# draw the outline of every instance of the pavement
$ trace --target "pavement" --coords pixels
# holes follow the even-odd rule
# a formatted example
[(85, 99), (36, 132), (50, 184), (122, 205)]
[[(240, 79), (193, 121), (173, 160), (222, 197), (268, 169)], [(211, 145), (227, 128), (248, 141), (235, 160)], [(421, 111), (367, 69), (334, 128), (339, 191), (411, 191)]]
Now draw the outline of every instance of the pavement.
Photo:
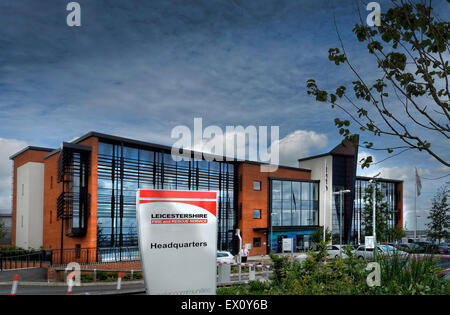
[[(138, 281), (122, 281), (120, 293), (116, 291), (116, 282), (106, 282), (82, 283), (81, 286), (74, 286), (72, 290), (72, 295), (114, 295), (145, 294), (145, 288), (143, 279)], [(20, 281), (15, 295), (67, 295), (67, 284), (63, 282), (30, 282)], [(248, 283), (248, 273), (242, 273), (241, 277), (241, 281), (238, 281), (238, 274), (231, 274), (231, 282), (225, 283), (218, 283), (218, 286), (229, 286), (235, 284)], [(12, 281), (10, 282), (0, 282), (0, 295), (10, 295), (12, 286)], [(266, 273), (257, 273), (255, 278), (260, 280), (265, 279)]]
[[(122, 282), (120, 293), (116, 291), (116, 283), (82, 283), (81, 286), (74, 286), (72, 290), (72, 295), (101, 295), (124, 294), (135, 294), (140, 292), (144, 293), (145, 291), (143, 281), (132, 281), (128, 282)], [(25, 282), (19, 282), (19, 285), (17, 289), (16, 295), (67, 295), (67, 286), (65, 283)], [(5, 284), (0, 282), (0, 295), (10, 295), (11, 291), (11, 283)]]

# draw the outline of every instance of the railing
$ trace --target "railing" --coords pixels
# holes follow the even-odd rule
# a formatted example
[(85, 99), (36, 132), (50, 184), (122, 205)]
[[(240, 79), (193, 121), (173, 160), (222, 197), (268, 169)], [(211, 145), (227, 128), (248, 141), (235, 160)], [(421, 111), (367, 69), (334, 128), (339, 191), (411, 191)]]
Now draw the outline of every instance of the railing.
[(18, 269), (23, 268), (42, 267), (43, 263), (51, 263), (51, 256), (49, 252), (43, 251), (30, 252), (24, 251), (4, 251), (0, 253), (0, 270)]
[(71, 262), (76, 262), (80, 264), (95, 264), (104, 263), (123, 262), (140, 261), (140, 255), (138, 247), (126, 247), (116, 248), (87, 248), (57, 249), (52, 250), (52, 265), (65, 265)]

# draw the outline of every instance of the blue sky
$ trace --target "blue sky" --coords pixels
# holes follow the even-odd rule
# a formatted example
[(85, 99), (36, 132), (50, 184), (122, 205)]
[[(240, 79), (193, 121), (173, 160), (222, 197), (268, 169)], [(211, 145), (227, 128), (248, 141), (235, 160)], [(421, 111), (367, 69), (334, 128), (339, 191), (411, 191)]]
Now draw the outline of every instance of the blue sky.
[[(82, 10), (81, 27), (67, 27), (66, 22), (66, 6), (69, 1), (48, 1), (19, 0), (0, 1), (0, 209), (9, 207), (10, 183), (10, 164), (7, 157), (25, 145), (58, 147), (61, 143), (86, 133), (91, 130), (167, 144), (173, 143), (170, 134), (171, 129), (180, 124), (192, 126), (194, 117), (202, 117), (204, 125), (280, 125), (280, 137), (297, 145), (288, 145), (285, 154), (290, 156), (289, 163), (300, 157), (327, 152), (342, 140), (332, 122), (335, 117), (346, 117), (341, 113), (315, 101), (306, 94), (306, 79), (315, 78), (324, 88), (332, 88), (352, 80), (349, 70), (328, 62), (328, 49), (338, 45), (333, 19), (334, 14), (349, 54), (362, 71), (370, 77), (376, 74), (363, 46), (356, 42), (351, 31), (357, 19), (355, 1), (306, 0), (302, 1), (286, 0), (120, 1), (79, 1)], [(405, 179), (406, 211), (411, 210), (414, 185), (414, 166), (424, 177), (433, 178), (449, 173), (448, 169), (433, 161), (425, 153), (412, 152), (388, 160), (359, 174), (372, 175), (381, 170), (384, 177)], [(443, 180), (424, 182), (423, 193), (418, 202), (420, 211), (429, 208), (429, 200)], [(448, 144), (430, 135), (440, 153), (448, 156)], [(376, 162), (385, 158), (385, 154), (374, 154)], [(388, 6), (388, 1), (380, 1), (382, 11)], [(435, 2), (438, 7), (445, 6), (446, 1)], [(365, 5), (360, 3), (360, 10), (365, 14)], [(419, 229), (423, 224), (424, 214), (419, 220)], [(371, 140), (367, 135), (362, 135), (362, 140)], [(391, 144), (388, 139), (382, 139), (383, 143)]]

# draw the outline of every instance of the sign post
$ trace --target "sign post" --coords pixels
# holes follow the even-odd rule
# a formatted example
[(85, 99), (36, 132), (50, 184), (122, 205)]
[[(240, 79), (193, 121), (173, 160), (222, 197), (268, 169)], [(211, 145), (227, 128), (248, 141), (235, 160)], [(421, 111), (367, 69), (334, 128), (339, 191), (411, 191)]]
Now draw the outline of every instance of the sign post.
[(205, 191), (137, 190), (137, 219), (142, 268), (147, 294), (155, 295), (166, 294), (192, 294), (211, 295), (216, 293), (217, 220), (216, 216), (217, 206), (217, 192)]
[(366, 236), (365, 239), (365, 247), (368, 249), (374, 249), (375, 247), (375, 237), (373, 236)]

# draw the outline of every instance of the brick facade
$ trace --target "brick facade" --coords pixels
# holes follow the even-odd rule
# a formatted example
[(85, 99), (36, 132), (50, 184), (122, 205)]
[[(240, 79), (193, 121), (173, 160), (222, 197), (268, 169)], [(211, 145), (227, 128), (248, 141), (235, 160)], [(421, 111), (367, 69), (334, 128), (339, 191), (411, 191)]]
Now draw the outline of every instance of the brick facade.
[[(311, 180), (311, 172), (306, 170), (282, 167), (280, 167), (274, 172), (260, 172), (260, 165), (249, 163), (244, 163), (239, 165), (238, 170), (239, 181), (238, 208), (238, 227), (241, 231), (243, 244), (252, 244), (252, 248), (249, 252), (250, 256), (257, 255), (264, 255), (267, 253), (268, 231), (255, 231), (254, 228), (268, 228), (269, 196), (269, 180), (271, 177), (276, 178), (307, 180)], [(261, 209), (261, 219), (253, 219), (253, 209)], [(255, 180), (261, 182), (261, 189), (257, 191), (253, 189), (253, 184)], [(253, 242), (254, 238), (260, 238), (261, 242), (260, 247), (253, 247)]]
[[(61, 229), (62, 227), (61, 220), (57, 219), (57, 199), (62, 191), (62, 183), (57, 183), (59, 152), (45, 159), (44, 184), (44, 216), (43, 247), (46, 249), (54, 249), (61, 248)], [(79, 245), (83, 248), (95, 248), (97, 245), (97, 162), (98, 142), (98, 138), (89, 138), (79, 144), (92, 147), (90, 167), (90, 174), (88, 184), (88, 188), (90, 196), (90, 212), (88, 217), (87, 234), (82, 237), (67, 237), (64, 230), (63, 239), (63, 248), (68, 248), (72, 249)]]

